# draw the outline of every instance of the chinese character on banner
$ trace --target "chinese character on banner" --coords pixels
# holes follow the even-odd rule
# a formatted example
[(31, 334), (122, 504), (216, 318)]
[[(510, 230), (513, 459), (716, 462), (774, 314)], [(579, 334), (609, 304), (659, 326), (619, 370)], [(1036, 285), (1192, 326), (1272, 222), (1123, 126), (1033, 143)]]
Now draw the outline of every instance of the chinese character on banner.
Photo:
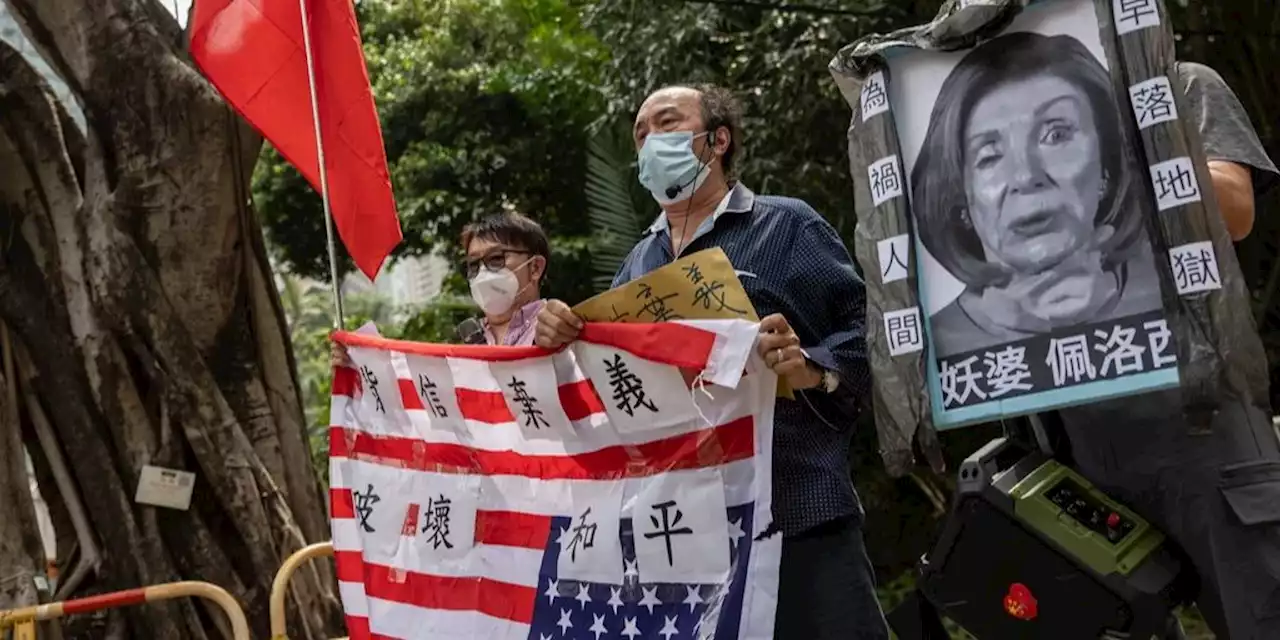
[(580, 515), (576, 526), (572, 527), (572, 536), (568, 543), (567, 548), (569, 552), (571, 562), (576, 562), (577, 558), (577, 548), (580, 544), (584, 551), (593, 548), (595, 544), (595, 536), (598, 526), (593, 519), (589, 524), (588, 520), (591, 510), (588, 506)]
[(449, 414), (447, 409), (444, 405), (439, 390), (439, 385), (424, 373), (417, 376), (418, 391), (424, 404), (433, 415), (438, 418), (448, 418)]
[(1161, 211), (1199, 201), (1200, 193), (1194, 167), (1190, 158), (1182, 157), (1159, 163), (1150, 167), (1151, 178), (1157, 201), (1157, 208)]
[(906, 309), (884, 312), (885, 333), (888, 341), (890, 356), (897, 356), (923, 350), (923, 336), (918, 306)]
[[(391, 356), (396, 370), (384, 376), (374, 367), (385, 402), (385, 415), (367, 398), (359, 365), (334, 369), (329, 467), (332, 537), (342, 602), (350, 630), (372, 629), (385, 638), (458, 637), (640, 639), (772, 637), (782, 536), (773, 534), (771, 455), (778, 378), (754, 353), (760, 323), (746, 320), (692, 320), (652, 324), (586, 323), (572, 351), (548, 352), (521, 347), (465, 347), (396, 341), (343, 332), (333, 334), (336, 342)], [(647, 420), (665, 415), (693, 395), (680, 371), (704, 372), (708, 390), (688, 419), (657, 429), (642, 426), (621, 434), (614, 417)], [(405, 433), (384, 433), (382, 422), (412, 424)], [(433, 405), (431, 391), (438, 392), (447, 420)], [(467, 426), (461, 432), (446, 423), (456, 418)], [(579, 365), (589, 359), (595, 371)]]
[(1221, 283), (1216, 255), (1211, 241), (1202, 241), (1176, 247), (1170, 249), (1171, 266), (1177, 290), (1180, 295), (1186, 295), (1220, 289)]
[(696, 262), (692, 262), (681, 269), (689, 283), (697, 287), (693, 293), (693, 306), (716, 312), (728, 310), (740, 315), (745, 315), (745, 310), (732, 307), (728, 303), (726, 285), (721, 281), (705, 277)]
[(885, 84), (884, 72), (876, 72), (867, 77), (863, 84), (860, 99), (862, 118), (864, 122), (870, 118), (888, 111), (889, 105)]
[(624, 553), (620, 538), (623, 494), (621, 487), (605, 483), (597, 486), (574, 487), (571, 494), (576, 512), (564, 521), (564, 528), (554, 534), (559, 550), (557, 573), (561, 579), (608, 583), (618, 583), (624, 579)]
[(363, 348), (353, 348), (348, 350), (349, 358), (359, 386), (359, 404), (363, 407), (367, 406), (374, 417), (377, 430), (381, 433), (389, 435), (402, 435), (413, 432), (413, 427), (408, 420), (403, 409), (403, 399), (397, 369), (402, 363), (397, 355), (394, 363), (391, 353)]
[(638, 288), (636, 299), (643, 301), (642, 305), (637, 313), (637, 317), (644, 322), (664, 322), (681, 319), (680, 315), (668, 307), (668, 301), (679, 296), (675, 292), (664, 295), (658, 295), (654, 293), (650, 285), (644, 284)]
[(538, 406), (538, 399), (530, 395), (527, 390), (527, 382), (516, 376), (512, 376), (511, 381), (505, 385), (511, 390), (512, 401), (519, 406), (519, 417), (525, 426), (540, 429), (550, 424), (543, 415), (543, 411)]
[(362, 492), (357, 490), (352, 491), (354, 510), (360, 528), (367, 532), (372, 533), (376, 531), (369, 522), (369, 520), (373, 514), (374, 507), (381, 499), (375, 492), (372, 484), (368, 484), (366, 489)]
[(881, 280), (884, 284), (908, 278), (908, 270), (907, 261), (908, 257), (909, 237), (906, 233), (886, 239), (878, 241), (877, 246), (878, 250)]
[(651, 413), (658, 414), (658, 408), (646, 394), (644, 388), (642, 380), (634, 373), (629, 370), (627, 362), (623, 360), (621, 354), (614, 354), (613, 360), (606, 360), (605, 364), (609, 377), (609, 385), (612, 392), (610, 398), (617, 410), (625, 412), (629, 416), (634, 416), (638, 409), (646, 409)]
[(570, 418), (566, 414), (561, 403), (554, 364), (549, 360), (542, 360), (531, 366), (518, 362), (489, 362), (489, 369), (494, 377), (510, 412), (525, 438), (556, 439), (573, 430)]
[(441, 493), (437, 498), (428, 497), (427, 507), (424, 511), (424, 524), (421, 532), (427, 535), (427, 542), (436, 550), (442, 545), (452, 550), (453, 545), (449, 540), (450, 523), (449, 516), (451, 501)]
[(1065, 338), (1051, 338), (1046, 362), (1052, 371), (1055, 387), (1095, 380), (1098, 374), (1090, 356), (1086, 336), (1076, 335)]
[(1105, 355), (1099, 369), (1099, 375), (1103, 377), (1120, 376), (1143, 371), (1145, 347), (1133, 344), (1137, 331), (1132, 328), (1115, 325), (1110, 332), (1099, 328), (1093, 332), (1096, 339), (1093, 349)]
[(421, 433), (426, 429), (450, 429), (459, 434), (468, 432), (465, 421), (460, 414), (453, 373), (446, 357), (424, 357), (406, 353), (407, 380), (410, 384), (403, 390), (402, 397), (406, 403), (422, 409), (409, 412), (410, 421), (415, 425), (415, 433)]
[(1171, 345), (1172, 333), (1168, 328), (1166, 319), (1144, 322), (1143, 327), (1147, 334), (1153, 368), (1161, 368), (1175, 364), (1177, 359), (1175, 354), (1167, 353)]
[(641, 583), (659, 583), (672, 581), (679, 576), (698, 575), (702, 581), (712, 582), (729, 569), (729, 529), (723, 517), (724, 490), (722, 482), (712, 474), (698, 470), (677, 480), (669, 476), (648, 483), (641, 489), (633, 510), (634, 539)]
[[(643, 534), (645, 538), (652, 538), (661, 537), (665, 542), (667, 563), (669, 567), (674, 567), (674, 559), (672, 543), (672, 537), (679, 535), (690, 535), (694, 533), (689, 526), (677, 527), (684, 515), (675, 500), (668, 500), (658, 504), (650, 505), (650, 509), (654, 512), (649, 515), (652, 527), (651, 531)], [(658, 517), (657, 512), (661, 512), (661, 525)]]
[(630, 352), (610, 346), (580, 341), (574, 343), (573, 348), (577, 364), (590, 381), (601, 401), (613, 427), (620, 432), (642, 431), (666, 428), (696, 419), (698, 414), (692, 395), (680, 371), (676, 368), (651, 361)]
[(1164, 122), (1177, 120), (1178, 116), (1172, 88), (1168, 78), (1164, 76), (1159, 76), (1128, 87), (1135, 119), (1140, 130)]
[(876, 161), (868, 167), (869, 182), (874, 206), (878, 206), (894, 198), (900, 197), (903, 193), (903, 183), (899, 169), (898, 159), (895, 154)]
[(985, 353), (983, 363), (986, 368), (985, 375), (990, 398), (995, 399), (1013, 392), (1031, 391), (1034, 387), (1030, 382), (1032, 376), (1029, 366), (1025, 360), (1026, 347), (1010, 345), (999, 351)]
[(369, 366), (361, 366), (360, 370), (362, 379), (365, 385), (365, 390), (370, 394), (374, 401), (377, 412), (382, 413), (386, 413), (385, 405), (382, 399), (381, 392), (379, 385), (379, 379)]
[(1117, 34), (1124, 35), (1138, 30), (1160, 25), (1160, 17), (1157, 6), (1156, 0), (1113, 0), (1113, 10)]
[(987, 395), (977, 383), (983, 379), (981, 370), (975, 370), (974, 366), (978, 363), (978, 358), (975, 354), (953, 364), (943, 360), (940, 364), (939, 380), (943, 395), (943, 405), (948, 408), (966, 405), (972, 396), (978, 400), (985, 400)]

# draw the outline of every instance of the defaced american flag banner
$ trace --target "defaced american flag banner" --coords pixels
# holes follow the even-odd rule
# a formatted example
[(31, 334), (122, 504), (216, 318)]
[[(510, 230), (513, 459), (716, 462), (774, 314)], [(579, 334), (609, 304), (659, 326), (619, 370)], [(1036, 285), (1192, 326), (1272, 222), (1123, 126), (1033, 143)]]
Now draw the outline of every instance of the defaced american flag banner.
[(339, 331), (333, 338), (347, 347), (352, 367), (335, 370), (330, 433), (332, 525), (340, 593), (351, 638), (494, 639), (772, 639), (781, 538), (770, 526), (772, 420), (777, 378), (753, 352), (758, 325), (737, 319), (650, 324), (587, 324), (578, 341), (555, 354), (538, 348), (423, 344)]

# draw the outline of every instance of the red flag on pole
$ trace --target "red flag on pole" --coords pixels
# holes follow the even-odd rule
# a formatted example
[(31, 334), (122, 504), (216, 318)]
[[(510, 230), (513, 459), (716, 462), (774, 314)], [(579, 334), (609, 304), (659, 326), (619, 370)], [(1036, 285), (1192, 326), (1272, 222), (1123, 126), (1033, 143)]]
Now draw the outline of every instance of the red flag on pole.
[[(357, 265), (371, 280), (402, 237), (381, 135), (351, 0), (306, 0), (329, 204), (341, 239)], [(232, 107), (251, 123), (317, 190), (323, 192), (307, 65), (300, 0), (196, 0), (190, 29), (192, 58)]]

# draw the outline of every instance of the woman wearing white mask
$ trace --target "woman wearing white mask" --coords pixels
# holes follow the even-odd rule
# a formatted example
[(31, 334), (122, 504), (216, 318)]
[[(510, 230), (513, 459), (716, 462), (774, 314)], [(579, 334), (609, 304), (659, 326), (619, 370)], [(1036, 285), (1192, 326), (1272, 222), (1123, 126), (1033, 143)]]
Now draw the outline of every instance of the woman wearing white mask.
[(465, 249), (464, 273), (469, 281), (472, 297), (484, 314), (485, 341), (492, 345), (519, 346), (533, 345), (535, 335), (536, 318), (544, 303), (541, 297), (540, 286), (545, 276), (550, 254), (549, 241), (541, 226), (536, 221), (517, 213), (504, 213), (490, 216), (468, 225), (461, 234), (461, 246)]

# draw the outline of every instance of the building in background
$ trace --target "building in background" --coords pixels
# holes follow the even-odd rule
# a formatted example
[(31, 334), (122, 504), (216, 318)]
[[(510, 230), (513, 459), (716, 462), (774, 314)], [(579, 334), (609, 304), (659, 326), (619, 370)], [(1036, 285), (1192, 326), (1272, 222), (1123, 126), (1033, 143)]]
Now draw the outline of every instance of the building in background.
[(429, 302), (441, 292), (442, 284), (449, 271), (449, 262), (440, 256), (432, 254), (428, 256), (405, 258), (394, 263), (389, 271), (383, 276), (379, 277), (375, 288), (382, 294), (387, 296), (396, 307), (419, 307)]
[(393, 262), (380, 273), (375, 282), (370, 282), (361, 272), (353, 271), (345, 277), (342, 288), (344, 295), (372, 292), (384, 299), (396, 310), (419, 308), (431, 302), (441, 291), (443, 282), (449, 271), (448, 261), (440, 256), (433, 254), (426, 256), (401, 258)]

